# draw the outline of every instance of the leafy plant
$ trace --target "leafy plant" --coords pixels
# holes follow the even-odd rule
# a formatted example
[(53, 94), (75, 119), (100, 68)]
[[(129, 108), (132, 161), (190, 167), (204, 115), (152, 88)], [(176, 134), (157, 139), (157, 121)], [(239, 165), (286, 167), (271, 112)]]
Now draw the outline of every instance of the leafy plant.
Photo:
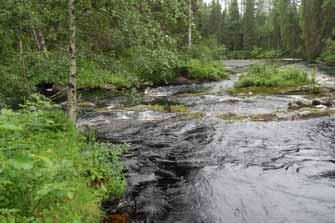
[(282, 57), (284, 54), (285, 53), (279, 50), (266, 50), (261, 48), (257, 48), (255, 47), (250, 53), (250, 58), (257, 59), (274, 59)]
[(177, 66), (178, 68), (178, 58), (176, 53), (164, 48), (160, 48), (153, 50), (139, 47), (131, 50), (131, 56), (128, 65), (131, 69), (139, 78), (145, 82), (148, 82), (155, 85), (166, 84), (174, 80), (177, 76), (176, 71)]
[(119, 161), (119, 157), (122, 151), (122, 145), (110, 148), (103, 144), (98, 144), (93, 140), (86, 141), (84, 136), (79, 133), (72, 122), (70, 122), (59, 108), (39, 96), (34, 95), (31, 101), (26, 102), (18, 112), (2, 109), (0, 116), (0, 222), (40, 223), (55, 222), (65, 223), (72, 222), (81, 222), (86, 223), (98, 222), (102, 214), (99, 203), (108, 196), (118, 196), (124, 192), (125, 182), (122, 173), (123, 168)]
[(329, 65), (335, 65), (335, 41), (328, 39), (326, 42), (326, 46), (324, 51), (322, 53), (320, 57), (320, 60), (324, 62)]

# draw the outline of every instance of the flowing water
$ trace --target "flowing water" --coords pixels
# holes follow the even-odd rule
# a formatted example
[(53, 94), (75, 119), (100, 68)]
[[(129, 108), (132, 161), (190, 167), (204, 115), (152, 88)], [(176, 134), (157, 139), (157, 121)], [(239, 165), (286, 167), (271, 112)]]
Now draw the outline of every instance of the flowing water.
[[(190, 110), (184, 114), (149, 110), (113, 109), (123, 98), (108, 98), (101, 99), (104, 109), (86, 113), (79, 121), (79, 126), (88, 126), (95, 129), (100, 139), (112, 143), (127, 143), (131, 146), (123, 158), (127, 170), (128, 192), (122, 206), (118, 210), (130, 216), (133, 222), (200, 223), (290, 223), (331, 223), (335, 222), (335, 119), (329, 116), (295, 120), (291, 119), (282, 120), (253, 121), (246, 118), (239, 120), (223, 120), (217, 117), (221, 114), (233, 114), (242, 116), (266, 114), (278, 112), (288, 112), (290, 103), (299, 100), (308, 100), (304, 94), (259, 96), (253, 95), (236, 97), (228, 95), (228, 90), (238, 78), (236, 74), (229, 80), (198, 85), (159, 87), (146, 90), (145, 100), (150, 101), (158, 100), (187, 106)], [(322, 86), (335, 87), (335, 77), (326, 74), (332, 72), (320, 70), (317, 77)], [(254, 61), (226, 61), (227, 66), (236, 72), (240, 72)], [(295, 62), (299, 66), (307, 68), (303, 63)]]

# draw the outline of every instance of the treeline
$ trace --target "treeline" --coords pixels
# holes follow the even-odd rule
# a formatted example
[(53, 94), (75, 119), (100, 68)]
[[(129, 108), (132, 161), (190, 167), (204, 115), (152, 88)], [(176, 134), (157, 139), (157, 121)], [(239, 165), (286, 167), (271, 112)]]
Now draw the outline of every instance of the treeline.
[[(228, 58), (274, 58), (284, 56), (303, 57), (309, 60), (319, 59), (329, 64), (335, 64), (334, 22), (335, 0), (244, 0), (240, 1), (234, 0), (225, 1), (224, 5), (217, 0), (207, 5), (201, 0), (170, 0), (166, 1), (152, 0), (127, 1), (111, 0), (74, 0), (74, 9), (77, 57), (78, 88), (92, 88), (110, 85), (121, 89), (141, 86), (173, 83), (181, 72), (188, 73), (202, 71), (188, 76), (203, 79), (215, 79), (223, 76), (222, 69), (210, 64), (209, 60)], [(16, 99), (29, 95), (38, 88), (51, 85), (66, 86), (68, 82), (69, 70), (69, 58), (68, 54), (70, 33), (69, 28), (69, 9), (67, 0), (0, 0), (0, 83), (0, 104), (17, 103)], [(205, 69), (191, 66), (207, 66)], [(219, 74), (211, 77), (211, 73)]]
[(256, 48), (278, 50), (287, 56), (303, 57), (309, 60), (313, 60), (321, 56), (326, 60), (335, 62), (334, 39), (335, 41), (335, 1), (331, 0), (243, 0), (226, 0), (224, 5), (218, 0), (214, 0), (209, 4), (199, 1), (194, 1), (196, 27), (202, 38), (214, 38), (220, 44), (233, 51), (240, 50), (245, 50), (249, 51)]
[[(99, 87), (106, 85), (112, 85), (118, 88), (128, 88), (147, 83), (161, 84), (169, 81), (175, 77), (175, 68), (179, 66), (180, 61), (179, 54), (187, 45), (188, 9), (188, 3), (182, 0), (156, 1), (147, 0), (135, 1), (103, 0), (75, 0), (74, 5), (75, 28), (76, 34), (78, 88)], [(0, 81), (5, 84), (0, 86), (0, 98), (5, 98), (5, 103), (13, 103), (11, 96), (15, 95), (15, 99), (30, 94), (38, 87), (42, 85), (52, 85), (67, 86), (69, 71), (68, 49), (69, 45), (69, 8), (67, 0), (0, 0), (0, 58)]]

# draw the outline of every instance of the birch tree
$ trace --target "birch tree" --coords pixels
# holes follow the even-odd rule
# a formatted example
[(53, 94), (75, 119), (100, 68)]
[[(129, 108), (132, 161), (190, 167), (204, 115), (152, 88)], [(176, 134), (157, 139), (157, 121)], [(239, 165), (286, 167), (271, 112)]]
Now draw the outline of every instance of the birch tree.
[(73, 121), (76, 121), (77, 113), (77, 93), (76, 84), (77, 74), (76, 53), (76, 32), (75, 15), (75, 11), (74, 0), (70, 0), (68, 1), (69, 13), (69, 29), (70, 33), (69, 44), (69, 49), (70, 69), (68, 87), (68, 114), (69, 118)]

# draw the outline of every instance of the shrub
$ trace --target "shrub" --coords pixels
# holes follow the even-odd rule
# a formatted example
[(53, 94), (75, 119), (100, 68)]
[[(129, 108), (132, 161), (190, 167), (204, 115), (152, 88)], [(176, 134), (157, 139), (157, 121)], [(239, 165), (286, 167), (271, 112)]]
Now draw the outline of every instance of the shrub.
[(33, 90), (33, 86), (31, 84), (23, 75), (17, 72), (18, 73), (12, 73), (12, 71), (11, 67), (5, 66), (0, 66), (0, 108), (5, 106), (6, 105), (14, 106), (17, 105), (23, 101), (23, 99), (29, 96)]
[(255, 47), (251, 50), (239, 50), (229, 51), (229, 50), (225, 52), (225, 58), (230, 59), (275, 59), (283, 57), (285, 54), (285, 52), (281, 50), (268, 49), (264, 49)]
[(228, 75), (223, 63), (221, 62), (212, 61), (208, 62), (204, 62), (200, 60), (196, 59), (192, 59), (183, 67), (182, 68), (182, 73), (186, 73), (188, 78), (196, 80), (210, 80), (208, 81), (214, 80), (218, 80), (228, 78)]
[(0, 116), (0, 222), (40, 223), (53, 222), (65, 223), (72, 222), (79, 222), (86, 223), (99, 222), (101, 216), (100, 201), (110, 195), (117, 196), (123, 194), (125, 183), (122, 173), (122, 166), (119, 161), (119, 156), (123, 147), (115, 147), (109, 150), (104, 144), (98, 144), (91, 140), (87, 141), (76, 129), (73, 123), (69, 121), (60, 109), (37, 96), (33, 96), (33, 102), (27, 102), (18, 112), (2, 109)]
[(248, 50), (232, 50), (234, 51), (227, 50), (225, 53), (225, 58), (228, 59), (250, 59), (250, 51)]
[(189, 53), (189, 55), (191, 58), (203, 60), (203, 61), (218, 60), (224, 59), (225, 48), (222, 44), (220, 45), (215, 38), (210, 38), (203, 40), (193, 46)]
[(324, 62), (329, 65), (335, 65), (335, 41), (329, 40), (326, 41), (326, 46), (320, 57), (320, 60)]
[(136, 48), (131, 50), (130, 55), (131, 55), (127, 63), (127, 67), (134, 73), (142, 80), (151, 84), (157, 85), (162, 84), (167, 84), (175, 79), (177, 75), (176, 70), (178, 66), (178, 58), (175, 52), (162, 48), (157, 48), (159, 49), (152, 50), (145, 48)]
[(111, 85), (117, 88), (130, 88), (134, 86), (136, 82), (136, 77), (125, 72), (117, 74), (112, 72), (112, 71), (101, 68), (98, 64), (90, 60), (82, 59), (78, 68), (78, 88), (97, 88), (102, 87), (107, 85)]
[(260, 48), (253, 48), (253, 49), (250, 53), (250, 57), (254, 59), (276, 59), (282, 57), (284, 54), (285, 53), (279, 50), (267, 50)]
[(252, 65), (246, 74), (240, 77), (238, 81), (235, 86), (238, 88), (255, 87), (283, 87), (304, 85), (309, 84), (314, 82), (314, 80), (310, 78), (307, 73), (299, 69), (294, 67), (290, 67), (280, 68), (272, 65), (256, 64), (257, 65)]

